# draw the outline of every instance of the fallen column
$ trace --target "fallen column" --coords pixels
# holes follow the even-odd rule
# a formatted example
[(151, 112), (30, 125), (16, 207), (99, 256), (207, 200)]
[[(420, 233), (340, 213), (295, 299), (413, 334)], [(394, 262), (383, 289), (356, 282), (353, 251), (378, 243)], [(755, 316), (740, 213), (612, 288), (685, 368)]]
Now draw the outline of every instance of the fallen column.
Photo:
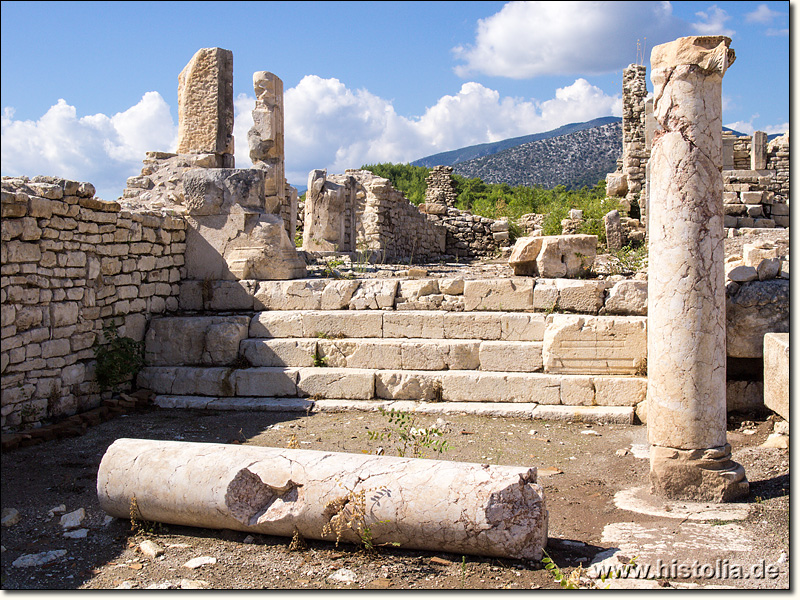
[(726, 434), (726, 346), (722, 158), (721, 85), (723, 75), (735, 57), (728, 38), (720, 36), (685, 37), (654, 48), (651, 57), (655, 101), (654, 114), (663, 130), (655, 133), (650, 161), (648, 316), (648, 428), (651, 463), (650, 475), (653, 493), (677, 499), (718, 502), (730, 500), (748, 492), (743, 466), (732, 461)]
[(389, 545), (405, 548), (534, 560), (539, 560), (547, 540), (548, 517), (542, 487), (536, 483), (537, 469), (532, 468), (276, 448), (147, 440), (119, 439), (108, 448), (99, 467), (97, 487), (101, 507), (111, 516), (127, 519), (135, 509), (142, 520), (216, 529), (221, 528), (290, 537), (296, 532), (305, 538), (378, 546)]

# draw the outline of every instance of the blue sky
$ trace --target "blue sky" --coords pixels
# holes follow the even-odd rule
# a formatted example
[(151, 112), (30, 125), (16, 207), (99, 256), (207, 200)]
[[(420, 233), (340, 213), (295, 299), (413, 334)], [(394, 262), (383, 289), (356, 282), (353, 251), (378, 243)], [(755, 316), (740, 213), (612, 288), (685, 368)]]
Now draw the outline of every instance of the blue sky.
[(216, 46), (234, 51), (236, 165), (248, 168), (246, 136), (254, 103), (252, 72), (269, 70), (283, 79), (285, 92), (287, 177), (293, 185), (304, 186), (310, 169), (325, 168), (334, 174), (372, 162), (408, 162), (424, 156), (469, 145), (549, 130), (562, 125), (620, 113), (622, 68), (637, 61), (648, 64), (651, 47), (685, 35), (727, 34), (738, 57), (723, 81), (723, 124), (746, 133), (759, 129), (773, 134), (787, 130), (789, 119), (789, 2), (5, 2), (2, 2), (1, 30), (2, 175), (55, 175), (94, 183), (103, 199), (117, 198), (129, 176), (138, 174), (146, 150), (173, 151), (177, 140), (177, 76), (198, 48)]

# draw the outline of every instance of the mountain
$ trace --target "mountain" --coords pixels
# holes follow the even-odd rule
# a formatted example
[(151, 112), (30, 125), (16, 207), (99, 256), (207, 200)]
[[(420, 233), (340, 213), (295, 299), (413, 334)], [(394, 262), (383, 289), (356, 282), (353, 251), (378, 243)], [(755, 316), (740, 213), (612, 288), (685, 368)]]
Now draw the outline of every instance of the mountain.
[(538, 141), (569, 134), (579, 131), (617, 122), (621, 122), (621, 118), (612, 116), (598, 118), (588, 122), (568, 124), (550, 131), (471, 146), (427, 156), (410, 163), (413, 166), (424, 166), (429, 168), (440, 165), (450, 165), (498, 153), (504, 150), (530, 142)]
[(622, 129), (621, 118), (613, 122), (579, 130), (563, 135), (532, 141), (503, 150), (494, 154), (453, 164), (455, 173), (468, 178), (480, 178), (487, 183), (505, 183), (512, 186), (539, 186), (549, 189), (563, 184), (567, 189), (578, 189), (584, 186), (594, 186), (609, 173), (615, 171), (617, 159), (622, 155)]

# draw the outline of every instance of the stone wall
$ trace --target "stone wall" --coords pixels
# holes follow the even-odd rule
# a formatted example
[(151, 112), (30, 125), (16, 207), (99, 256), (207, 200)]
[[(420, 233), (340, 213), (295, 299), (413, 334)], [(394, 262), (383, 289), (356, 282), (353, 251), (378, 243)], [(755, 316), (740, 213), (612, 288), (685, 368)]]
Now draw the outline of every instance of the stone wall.
[(646, 69), (644, 65), (630, 64), (623, 72), (623, 113), (622, 117), (623, 131), (623, 142), (622, 171), (627, 180), (627, 191), (626, 200), (630, 205), (635, 201), (643, 205), (641, 196), (645, 188), (645, 170), (649, 155), (649, 151), (646, 145), (646, 110), (645, 103), (647, 94), (646, 79)]
[(177, 310), (185, 247), (185, 221), (153, 211), (123, 210), (119, 203), (95, 199), (93, 185), (51, 177), (18, 178), (2, 177), (2, 351), (0, 355), (2, 378), (2, 427), (37, 424), (44, 419), (64, 416), (99, 406), (103, 397), (94, 380), (94, 344), (101, 341), (103, 327), (116, 324), (120, 335), (142, 341), (150, 315)]

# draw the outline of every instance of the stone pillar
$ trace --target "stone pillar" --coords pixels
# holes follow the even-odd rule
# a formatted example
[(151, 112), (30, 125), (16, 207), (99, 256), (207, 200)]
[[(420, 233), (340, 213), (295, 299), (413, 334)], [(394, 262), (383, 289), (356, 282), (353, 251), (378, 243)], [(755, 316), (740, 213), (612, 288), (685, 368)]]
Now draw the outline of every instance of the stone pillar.
[(234, 117), (233, 96), (233, 56), (231, 51), (218, 48), (203, 48), (197, 52), (179, 75), (178, 98), (179, 122), (179, 136), (177, 150), (178, 154), (214, 154), (218, 159), (216, 166), (233, 168), (234, 141), (233, 134)]
[(651, 169), (649, 218), (648, 337), (648, 422), (652, 493), (672, 498), (712, 502), (728, 501), (749, 491), (743, 467), (732, 461), (726, 435), (726, 334), (722, 192), (721, 85), (723, 75), (735, 57), (728, 38), (720, 36), (685, 37), (653, 48), (651, 60), (655, 102), (654, 115), (663, 129), (655, 134), (650, 162)]
[(645, 169), (648, 158), (648, 154), (646, 146), (646, 117), (645, 100), (647, 95), (646, 80), (646, 69), (644, 65), (630, 64), (623, 72), (623, 115), (622, 119), (623, 135), (623, 172), (627, 180), (627, 194), (623, 206), (628, 211), (633, 201), (639, 202), (644, 187)]
[(284, 196), (284, 146), (283, 81), (271, 72), (262, 71), (254, 73), (253, 80), (256, 102), (255, 108), (252, 112), (254, 124), (248, 133), (249, 154), (255, 168), (264, 169), (266, 182), (265, 195), (269, 206), (271, 197), (278, 197), (278, 204), (282, 204)]
[(540, 560), (547, 541), (548, 516), (543, 489), (537, 482), (537, 468), (478, 464), (423, 459), (219, 444), (129, 439), (117, 439), (106, 451), (98, 469), (97, 490), (100, 506), (111, 516), (130, 519), (134, 497), (141, 520), (290, 537), (296, 532), (308, 539), (389, 545), (421, 550), (533, 560)]
[(768, 137), (766, 133), (761, 131), (755, 131), (752, 137), (751, 146), (751, 170), (761, 170), (766, 169), (767, 161), (767, 143)]

